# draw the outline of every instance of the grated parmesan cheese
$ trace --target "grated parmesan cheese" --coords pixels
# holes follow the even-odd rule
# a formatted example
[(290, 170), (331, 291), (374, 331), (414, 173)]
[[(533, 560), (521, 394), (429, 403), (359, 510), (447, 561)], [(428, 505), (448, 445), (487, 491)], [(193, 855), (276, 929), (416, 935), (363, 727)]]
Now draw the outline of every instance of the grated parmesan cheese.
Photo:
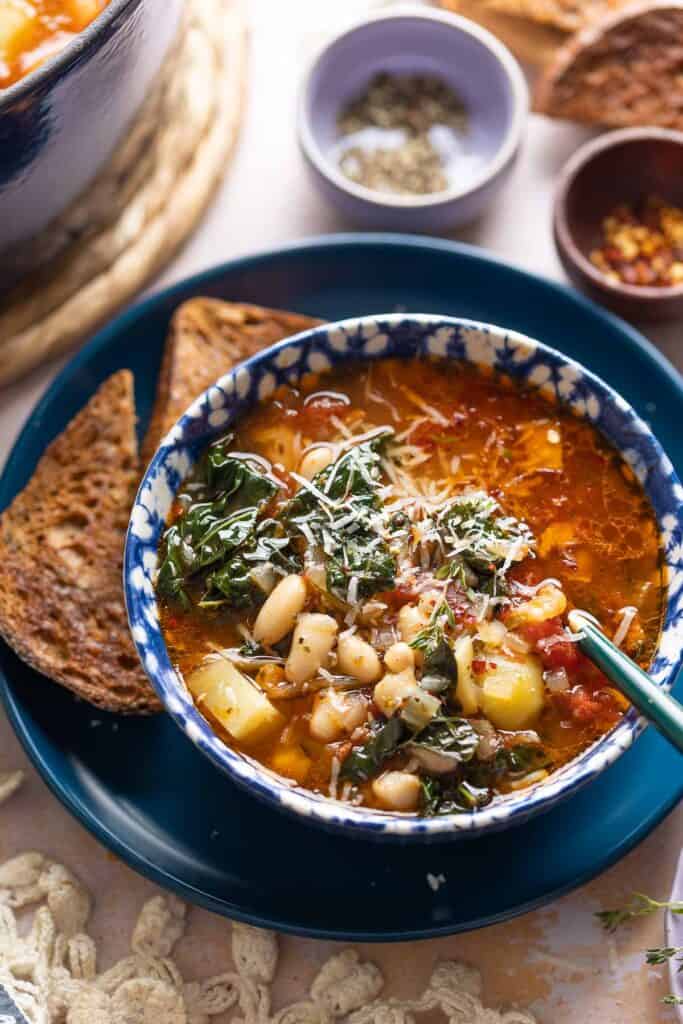
[(329, 794), (332, 799), (337, 799), (339, 775), (341, 766), (338, 758), (334, 756), (331, 763), (331, 771), (329, 787)]
[(613, 640), (615, 646), (620, 647), (625, 639), (630, 629), (637, 614), (637, 609), (632, 606), (627, 606), (619, 610), (622, 617), (620, 623), (614, 635)]
[(405, 386), (401, 386), (401, 390), (411, 402), (427, 414), (427, 417), (443, 426), (450, 426), (449, 420), (437, 409), (429, 404), (411, 389)]

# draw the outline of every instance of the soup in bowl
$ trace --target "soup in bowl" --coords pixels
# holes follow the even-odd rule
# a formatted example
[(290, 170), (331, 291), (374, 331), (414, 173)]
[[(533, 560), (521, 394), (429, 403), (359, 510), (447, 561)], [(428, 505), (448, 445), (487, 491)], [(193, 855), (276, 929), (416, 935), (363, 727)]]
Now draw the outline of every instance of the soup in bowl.
[(565, 621), (571, 608), (587, 609), (630, 655), (668, 686), (679, 660), (678, 596), (671, 595), (667, 576), (680, 527), (674, 473), (654, 438), (626, 403), (585, 370), (537, 342), (497, 328), (438, 317), (366, 318), (317, 329), (258, 355), (203, 395), (163, 442), (148, 471), (133, 512), (126, 553), (126, 587), (131, 626), (144, 663), (167, 708), (201, 750), (257, 794), (323, 822), (393, 835), (459, 834), (498, 828), (550, 806), (610, 764), (643, 727), (624, 699), (581, 652)]

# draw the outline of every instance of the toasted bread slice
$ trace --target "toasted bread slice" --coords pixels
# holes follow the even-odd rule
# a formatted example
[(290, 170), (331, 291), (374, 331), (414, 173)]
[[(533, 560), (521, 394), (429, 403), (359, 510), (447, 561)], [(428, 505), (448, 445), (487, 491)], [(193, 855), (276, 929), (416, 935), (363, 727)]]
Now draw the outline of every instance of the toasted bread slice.
[(683, 130), (683, 107), (680, 102), (680, 83), (683, 78), (683, 2), (650, 1), (629, 6), (622, 11), (597, 20), (573, 37), (557, 54), (537, 83), (534, 106), (537, 111), (557, 118), (615, 127), (646, 125)]
[(159, 703), (144, 673), (130, 637), (121, 584), (124, 535), (139, 476), (132, 374), (125, 369), (111, 376), (44, 453), (29, 483), (0, 517), (0, 634), (31, 667), (68, 688), (80, 697), (104, 710), (133, 713), (159, 710)]
[(566, 32), (573, 32), (587, 24), (594, 18), (600, 14), (626, 6), (632, 0), (486, 0), (487, 5), (492, 9), (543, 24), (554, 26)]
[(486, 0), (438, 0), (441, 6), (478, 23), (491, 32), (513, 52), (521, 62), (542, 68), (551, 60), (555, 52), (566, 41), (567, 33), (554, 26), (514, 14), (497, 10)]
[(142, 459), (147, 464), (164, 436), (195, 398), (235, 365), (262, 349), (304, 330), (319, 325), (319, 321), (303, 315), (250, 305), (200, 297), (184, 302), (175, 313), (165, 351), (158, 383), (156, 400), (142, 450)]

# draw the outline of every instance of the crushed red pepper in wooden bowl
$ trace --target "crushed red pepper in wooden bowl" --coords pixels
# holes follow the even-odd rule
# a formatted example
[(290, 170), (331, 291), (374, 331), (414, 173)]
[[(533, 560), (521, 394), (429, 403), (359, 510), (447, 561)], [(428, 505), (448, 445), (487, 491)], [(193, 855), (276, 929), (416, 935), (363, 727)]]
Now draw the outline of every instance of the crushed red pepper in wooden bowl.
[(624, 204), (618, 206), (603, 220), (602, 227), (604, 244), (590, 253), (591, 261), (605, 276), (609, 282), (652, 287), (672, 287), (683, 283), (683, 210), (667, 204), (657, 196), (648, 196), (643, 202), (635, 206)]

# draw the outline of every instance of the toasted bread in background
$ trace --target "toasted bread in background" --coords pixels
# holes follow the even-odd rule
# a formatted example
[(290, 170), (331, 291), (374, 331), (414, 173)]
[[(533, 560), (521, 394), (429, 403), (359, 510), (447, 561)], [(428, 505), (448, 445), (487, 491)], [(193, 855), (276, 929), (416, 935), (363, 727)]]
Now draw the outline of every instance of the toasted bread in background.
[(440, 6), (446, 9), (475, 21), (490, 31), (506, 45), (520, 61), (537, 68), (545, 66), (567, 38), (567, 33), (550, 24), (531, 20), (510, 12), (496, 10), (485, 0), (438, 0)]
[(632, 4), (624, 10), (599, 19), (573, 37), (556, 54), (536, 84), (534, 109), (551, 117), (613, 127), (648, 125), (683, 130), (683, 106), (681, 102), (681, 82), (683, 78), (683, 2), (653, 2)]
[(302, 331), (318, 325), (320, 321), (302, 315), (250, 305), (200, 297), (186, 301), (175, 313), (166, 345), (157, 388), (157, 394), (148, 430), (142, 446), (142, 460), (147, 464), (164, 436), (195, 398), (236, 364), (264, 348)]
[(30, 666), (103, 710), (136, 713), (159, 710), (159, 702), (143, 671), (130, 636), (121, 584), (123, 548), (126, 528), (140, 472), (136, 435), (133, 378), (129, 371), (121, 370), (108, 379), (43, 455), (28, 485), (0, 517), (0, 634)]
[(632, 0), (483, 0), (490, 9), (509, 14), (542, 24), (551, 25), (567, 32), (573, 32), (585, 26), (597, 16), (626, 6)]

